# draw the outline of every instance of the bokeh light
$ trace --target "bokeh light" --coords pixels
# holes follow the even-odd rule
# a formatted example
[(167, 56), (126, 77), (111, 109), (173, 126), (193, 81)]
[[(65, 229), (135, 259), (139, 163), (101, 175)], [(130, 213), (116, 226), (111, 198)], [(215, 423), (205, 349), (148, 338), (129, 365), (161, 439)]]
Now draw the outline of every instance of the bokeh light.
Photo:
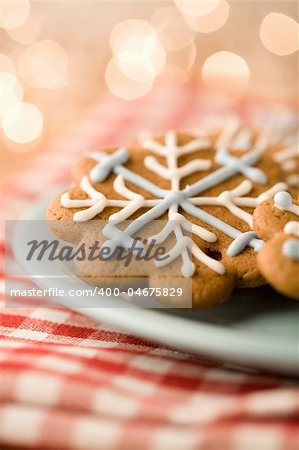
[(35, 13), (32, 13), (26, 22), (20, 26), (12, 29), (6, 30), (9, 37), (15, 41), (26, 45), (30, 45), (36, 42), (42, 29), (43, 23), (43, 17)]
[(31, 142), (38, 138), (42, 132), (43, 128), (43, 118), (41, 113), (36, 106), (30, 103), (18, 102), (9, 108), (6, 112), (3, 119), (3, 130), (6, 137), (17, 144), (23, 144)]
[(14, 64), (10, 57), (7, 56), (7, 55), (0, 53), (0, 72), (8, 72), (14, 74), (16, 73), (16, 69)]
[(150, 23), (143, 20), (128, 20), (117, 23), (113, 28), (110, 35), (110, 45), (114, 55), (113, 62), (110, 63), (112, 68), (116, 62), (118, 66), (118, 71), (120, 71), (128, 78), (140, 82), (146, 82), (152, 80), (162, 72), (166, 62), (166, 53)]
[(0, 5), (0, 27), (1, 27), (7, 30), (13, 29), (18, 27), (25, 23), (29, 16), (31, 7), (29, 0), (1, 0)]
[(240, 56), (234, 53), (226, 51), (220, 51), (207, 58), (203, 66), (202, 75), (203, 82), (210, 87), (215, 87), (232, 91), (239, 91), (245, 89), (250, 79), (250, 70), (245, 60)]
[(272, 53), (281, 56), (292, 54), (299, 49), (299, 24), (295, 20), (288, 16), (280, 13), (271, 13), (263, 19), (260, 28), (260, 38), (265, 48)]
[(147, 81), (141, 82), (135, 81), (128, 77), (120, 70), (118, 62), (115, 57), (110, 60), (107, 66), (105, 73), (105, 78), (106, 84), (112, 94), (122, 99), (127, 100), (133, 100), (141, 97), (148, 93), (151, 89), (153, 84), (153, 79)]
[(19, 60), (18, 65), (19, 70), (22, 77), (27, 84), (36, 88), (51, 89), (57, 89), (65, 86), (67, 80), (68, 64), (68, 57), (64, 49), (57, 43), (51, 40), (44, 40), (36, 43), (27, 48)]
[(165, 51), (153, 33), (145, 35), (139, 35), (130, 37), (122, 44), (116, 57), (120, 69), (125, 75), (133, 80), (140, 81), (148, 81), (154, 78), (162, 72), (166, 61), (166, 55)]
[(190, 81), (188, 75), (185, 70), (184, 70), (180, 67), (174, 63), (168, 62), (167, 62), (161, 76), (161, 79), (166, 81), (168, 83), (174, 83), (175, 85), (188, 83)]
[(193, 66), (196, 59), (197, 52), (197, 48), (194, 42), (190, 40), (190, 43), (185, 47), (179, 50), (174, 51), (170, 52), (169, 50), (167, 59), (168, 63), (171, 63), (179, 67), (186, 72), (190, 71), (190, 70)]
[(215, 9), (214, 9), (208, 14), (204, 16), (200, 16), (196, 17), (187, 15), (184, 15), (184, 18), (189, 27), (199, 32), (204, 33), (210, 33), (215, 31), (223, 27), (227, 21), (228, 17), (229, 17), (230, 7), (229, 3), (225, 0), (220, 0)]
[(204, 16), (210, 13), (216, 8), (219, 2), (219, 0), (174, 0), (177, 7), (184, 15), (194, 16), (192, 17)]
[(2, 118), (10, 107), (21, 100), (23, 96), (23, 90), (21, 85), (17, 79), (13, 74), (5, 72), (0, 72), (0, 118)]
[(170, 50), (177, 50), (182, 48), (188, 45), (193, 39), (194, 33), (186, 24), (181, 13), (174, 7), (164, 7), (156, 10), (153, 14), (151, 20), (151, 24), (155, 30), (158, 37), (165, 49)]
[(122, 45), (128, 38), (141, 35), (145, 35), (152, 34), (153, 30), (149, 22), (144, 20), (140, 20), (136, 19), (137, 20), (130, 20), (122, 21), (116, 24), (112, 29), (110, 35), (109, 41), (111, 49), (115, 55), (119, 50)]

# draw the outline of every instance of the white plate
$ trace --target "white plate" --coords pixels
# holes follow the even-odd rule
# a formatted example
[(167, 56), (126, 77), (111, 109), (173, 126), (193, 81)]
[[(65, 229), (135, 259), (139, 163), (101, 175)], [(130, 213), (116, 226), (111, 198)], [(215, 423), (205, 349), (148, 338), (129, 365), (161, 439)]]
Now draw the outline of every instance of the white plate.
[[(212, 357), (228, 362), (252, 368), (257, 368), (295, 376), (299, 376), (299, 356), (298, 352), (299, 322), (299, 302), (288, 300), (267, 287), (257, 289), (249, 290), (237, 290), (230, 302), (212, 309), (189, 313), (178, 310), (160, 309), (151, 310), (135, 308), (113, 308), (107, 307), (113, 300), (109, 298), (101, 298), (95, 299), (95, 308), (80, 308), (81, 312), (96, 319), (131, 333), (178, 349)], [(20, 263), (20, 258), (18, 250), (20, 242), (24, 242), (24, 236), (31, 222), (21, 221), (16, 228), (13, 237), (13, 250), (16, 258)], [(42, 220), (45, 216), (45, 212), (48, 201), (44, 200), (25, 218), (32, 220)], [(71, 279), (60, 278), (58, 288), (68, 288), (71, 282), (74, 288), (86, 287), (85, 283), (78, 279)], [(34, 282), (42, 288), (48, 288), (53, 287), (53, 280), (49, 278), (35, 278)], [(31, 275), (36, 273), (33, 263), (29, 262), (22, 269)], [(70, 298), (57, 298), (59, 302), (66, 306), (70, 306)], [(56, 268), (59, 275), (60, 268)]]

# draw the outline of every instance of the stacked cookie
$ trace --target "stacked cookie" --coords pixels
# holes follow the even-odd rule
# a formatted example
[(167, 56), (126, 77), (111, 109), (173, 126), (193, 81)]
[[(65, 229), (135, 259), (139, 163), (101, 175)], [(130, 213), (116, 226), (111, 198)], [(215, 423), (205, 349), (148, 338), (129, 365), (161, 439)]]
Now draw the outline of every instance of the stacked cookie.
[(299, 206), (288, 192), (278, 192), (274, 197), (263, 202), (257, 206), (254, 212), (254, 230), (266, 243), (257, 256), (258, 267), (265, 278), (276, 290), (287, 296), (295, 299), (299, 299), (299, 224), (298, 220), (299, 210)]
[[(74, 186), (54, 199), (49, 207), (47, 216), (53, 230), (61, 238), (77, 246), (95, 239), (102, 245), (107, 244), (111, 249), (120, 248), (128, 252), (135, 234), (155, 221), (162, 221), (163, 226), (155, 235), (148, 236), (147, 243), (166, 244), (166, 258), (156, 263), (146, 275), (149, 287), (171, 286), (171, 274), (185, 278), (192, 278), (192, 308), (209, 307), (228, 300), (235, 288), (256, 287), (268, 282), (280, 292), (293, 298), (299, 298), (298, 274), (299, 270), (298, 207), (295, 200), (296, 188), (287, 183), (284, 169), (287, 164), (295, 170), (298, 163), (298, 149), (293, 145), (273, 143), (270, 135), (260, 130), (240, 127), (228, 140), (228, 130), (225, 126), (222, 130), (194, 136), (171, 131), (157, 138), (148, 138), (131, 148), (121, 147), (91, 152), (82, 156), (73, 166)], [(77, 274), (89, 282), (99, 286), (103, 285), (103, 274), (115, 274), (120, 261), (95, 261), (75, 262)], [(134, 264), (135, 273), (123, 272), (117, 274), (118, 279), (141, 275), (139, 265)], [(90, 227), (97, 220), (106, 221), (104, 228)], [(172, 265), (179, 267), (178, 273), (171, 270)]]

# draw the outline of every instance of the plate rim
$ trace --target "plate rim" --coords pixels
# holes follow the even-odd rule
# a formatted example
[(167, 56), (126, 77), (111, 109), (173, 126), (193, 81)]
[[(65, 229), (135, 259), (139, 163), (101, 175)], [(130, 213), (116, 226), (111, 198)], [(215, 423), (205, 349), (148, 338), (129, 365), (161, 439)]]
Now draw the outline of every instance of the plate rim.
[[(295, 344), (295, 355), (289, 344), (289, 340), (281, 337), (264, 341), (260, 339), (259, 334), (250, 330), (242, 330), (242, 334), (237, 328), (229, 328), (221, 325), (192, 320), (163, 313), (158, 310), (153, 310), (137, 308), (81, 308), (74, 308), (75, 310), (101, 322), (104, 322), (111, 326), (119, 328), (136, 336), (169, 346), (179, 350), (207, 356), (230, 363), (240, 365), (246, 368), (256, 368), (291, 376), (299, 376), (299, 358), (296, 358), (296, 341)], [(35, 206), (21, 218), (14, 231), (12, 238), (12, 249), (14, 256), (25, 272), (29, 274), (31, 281), (45, 289), (44, 279), (30, 277), (29, 265), (23, 266), (17, 251), (17, 241), (25, 222), (31, 220), (40, 220), (45, 217), (43, 213), (47, 204), (49, 196), (40, 198)], [(58, 301), (62, 306), (70, 308), (65, 297), (58, 297)], [(215, 347), (215, 336), (217, 336), (217, 344)], [(110, 296), (109, 301), (114, 300)], [(185, 332), (188, 326), (188, 333)]]

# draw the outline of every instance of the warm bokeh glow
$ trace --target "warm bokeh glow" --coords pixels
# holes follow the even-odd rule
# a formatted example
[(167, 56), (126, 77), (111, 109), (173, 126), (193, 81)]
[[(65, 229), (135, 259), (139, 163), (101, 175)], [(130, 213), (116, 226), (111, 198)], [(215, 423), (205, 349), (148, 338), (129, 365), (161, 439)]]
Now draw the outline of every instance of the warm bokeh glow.
[(2, 92), (0, 88), (0, 119), (2, 119), (5, 114), (10, 107), (19, 101), (19, 99), (15, 92), (14, 91), (8, 92)]
[(17, 79), (13, 74), (5, 72), (0, 72), (0, 118), (2, 118), (10, 107), (21, 100), (23, 96), (23, 90), (21, 85)]
[(119, 50), (122, 45), (128, 38), (140, 35), (145, 35), (149, 34), (153, 32), (153, 30), (149, 22), (142, 20), (125, 20), (127, 21), (122, 21), (116, 24), (112, 29), (110, 35), (109, 41), (111, 49), (115, 55)]
[(27, 48), (19, 60), (18, 65), (19, 70), (22, 77), (27, 84), (36, 88), (53, 89), (57, 89), (65, 86), (67, 78), (68, 66), (68, 57), (64, 49), (57, 43), (51, 40), (43, 40)]
[(108, 87), (111, 93), (117, 97), (126, 100), (132, 100), (143, 96), (148, 93), (151, 89), (153, 84), (153, 80), (142, 82), (133, 81), (133, 80), (129, 78), (120, 70), (118, 62), (116, 58), (112, 58), (109, 63), (106, 69), (105, 76), (105, 80)]
[(161, 76), (161, 79), (166, 81), (169, 82), (177, 84), (183, 84), (188, 83), (189, 79), (189, 78), (185, 70), (173, 63), (169, 62), (168, 62), (165, 67)]
[(114, 55), (107, 67), (105, 75), (106, 84), (112, 93), (120, 98), (129, 100), (143, 96), (151, 89), (153, 81), (163, 70), (166, 62), (166, 53), (155, 31), (148, 21), (141, 20), (127, 20), (119, 23), (113, 27), (110, 36), (110, 45)]
[(29, 0), (1, 0), (0, 5), (0, 27), (1, 27), (7, 30), (13, 29), (18, 27), (25, 23), (29, 16), (31, 7)]
[(197, 48), (194, 42), (192, 40), (187, 46), (179, 50), (171, 52), (168, 52), (168, 57), (167, 59), (168, 63), (171, 63), (179, 67), (184, 71), (188, 73), (193, 66), (196, 59), (197, 52)]
[(184, 21), (182, 14), (174, 7), (164, 7), (156, 10), (153, 14), (151, 19), (151, 23), (156, 32), (159, 39), (165, 49), (170, 50), (178, 50), (188, 45), (192, 39), (194, 35), (194, 31), (189, 28)]
[(121, 46), (116, 57), (120, 70), (128, 77), (134, 80), (143, 82), (153, 79), (162, 72), (166, 61), (166, 55), (165, 51), (153, 33), (150, 34), (133, 36), (125, 40)]
[(202, 73), (202, 78), (205, 84), (210, 87), (214, 87), (236, 91), (243, 90), (249, 82), (250, 74), (249, 68), (245, 60), (240, 56), (234, 53), (226, 51), (222, 51), (214, 54), (207, 58), (203, 66)]
[(3, 72), (16, 73), (16, 69), (14, 64), (12, 60), (7, 55), (0, 53), (0, 72)]
[(230, 8), (229, 3), (225, 0), (220, 0), (218, 4), (215, 9), (214, 9), (208, 14), (204, 16), (193, 17), (188, 15), (184, 15), (184, 18), (189, 27), (193, 29), (202, 33), (208, 33), (213, 32), (223, 27), (227, 21), (229, 14)]
[(288, 16), (280, 13), (271, 13), (265, 17), (260, 27), (260, 37), (263, 44), (267, 50), (274, 54), (282, 56), (296, 52), (299, 48), (299, 24), (295, 20)]
[(8, 30), (7, 31), (8, 36), (15, 41), (26, 45), (30, 45), (37, 41), (39, 35), (41, 31), (43, 24), (43, 19), (41, 15), (35, 14), (32, 13), (29, 17), (27, 21), (19, 27)]
[(7, 110), (3, 119), (3, 130), (6, 137), (17, 144), (25, 144), (33, 141), (39, 137), (43, 129), (43, 118), (41, 113), (35, 105), (28, 103), (19, 102), (12, 106)]
[(184, 15), (194, 16), (192, 17), (204, 16), (210, 13), (216, 8), (219, 2), (219, 0), (174, 0), (177, 7)]

